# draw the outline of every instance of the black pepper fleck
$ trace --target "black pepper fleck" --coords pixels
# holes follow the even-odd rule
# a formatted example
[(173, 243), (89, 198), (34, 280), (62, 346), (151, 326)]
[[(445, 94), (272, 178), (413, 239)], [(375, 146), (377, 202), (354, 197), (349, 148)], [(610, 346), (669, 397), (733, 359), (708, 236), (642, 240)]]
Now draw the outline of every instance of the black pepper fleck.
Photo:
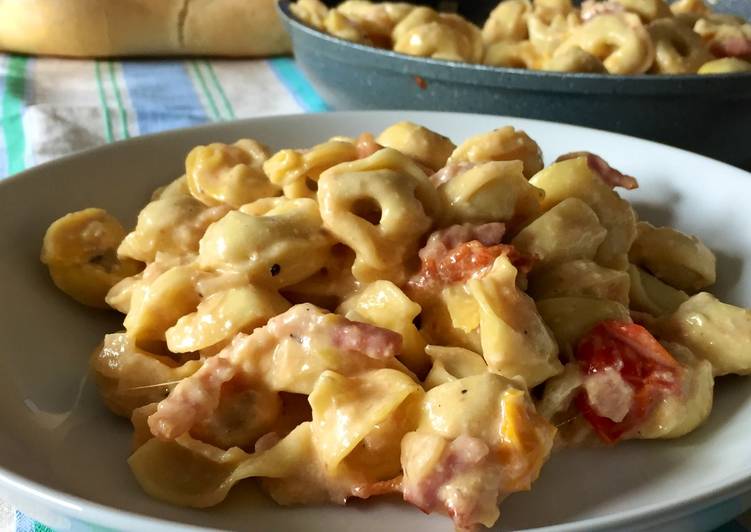
[(462, 389), (461, 392), (462, 394), (466, 394), (468, 390), (466, 389)]
[(281, 270), (281, 266), (280, 265), (275, 263), (275, 264), (272, 265), (270, 271), (272, 277), (277, 275), (279, 274)]

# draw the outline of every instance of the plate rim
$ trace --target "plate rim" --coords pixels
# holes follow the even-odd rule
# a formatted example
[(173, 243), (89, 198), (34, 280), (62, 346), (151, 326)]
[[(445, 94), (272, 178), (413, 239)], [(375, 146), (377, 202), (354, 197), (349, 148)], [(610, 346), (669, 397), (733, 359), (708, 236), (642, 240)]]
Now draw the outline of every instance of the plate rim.
[[(147, 143), (161, 137), (179, 137), (199, 131), (209, 136), (213, 130), (219, 132), (225, 129), (252, 127), (271, 121), (319, 120), (323, 117), (365, 123), (369, 117), (385, 115), (407, 115), (404, 119), (419, 121), (420, 116), (443, 116), (468, 120), (479, 117), (526, 124), (562, 126), (572, 131), (584, 131), (617, 139), (631, 139), (662, 150), (674, 151), (677, 156), (684, 158), (698, 158), (706, 163), (723, 166), (726, 172), (748, 180), (748, 186), (751, 190), (751, 173), (727, 163), (669, 145), (628, 135), (564, 123), (499, 115), (454, 112), (389, 110), (371, 111), (342, 111), (319, 113), (298, 113), (270, 115), (168, 130), (131, 138), (77, 152), (41, 164), (0, 180), (0, 197), (22, 180), (30, 178), (41, 179), (50, 169), (82, 159), (105, 157), (110, 150), (121, 150), (140, 143)], [(132, 528), (157, 527), (161, 530), (191, 530), (202, 531), (215, 529), (150, 516), (105, 505), (45, 485), (8, 470), (0, 464), (0, 486), (13, 502), (15, 492), (74, 519), (115, 527)], [(747, 471), (742, 471), (695, 493), (688, 497), (676, 498), (609, 515), (582, 519), (566, 523), (528, 529), (537, 532), (567, 532), (577, 530), (604, 530), (612, 527), (665, 521), (674, 517), (687, 516), (751, 491), (751, 465)]]

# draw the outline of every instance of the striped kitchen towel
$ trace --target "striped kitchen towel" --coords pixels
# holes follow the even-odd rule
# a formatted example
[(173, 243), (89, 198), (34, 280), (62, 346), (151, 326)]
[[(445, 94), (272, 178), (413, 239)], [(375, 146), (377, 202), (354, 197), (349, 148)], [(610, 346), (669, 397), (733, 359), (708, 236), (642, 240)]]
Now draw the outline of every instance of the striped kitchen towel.
[(0, 178), (11, 175), (31, 166), (86, 148), (139, 135), (210, 122), (265, 115), (327, 110), (326, 106), (300, 73), (291, 58), (276, 58), (268, 60), (174, 60), (94, 61), (36, 58), (0, 54)]

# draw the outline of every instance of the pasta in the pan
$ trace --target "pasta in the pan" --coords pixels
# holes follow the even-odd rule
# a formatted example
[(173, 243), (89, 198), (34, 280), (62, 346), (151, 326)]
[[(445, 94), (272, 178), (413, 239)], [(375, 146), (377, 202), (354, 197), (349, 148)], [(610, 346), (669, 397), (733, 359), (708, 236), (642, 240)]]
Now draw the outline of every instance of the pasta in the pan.
[[(78, 301), (92, 307), (110, 307), (124, 314), (123, 330), (107, 334), (90, 361), (103, 402), (114, 414), (131, 420), (135, 435), (129, 466), (145, 492), (169, 503), (202, 508), (221, 503), (236, 483), (252, 478), (280, 505), (342, 503), (394, 493), (426, 512), (443, 512), (461, 532), (496, 523), (501, 499), (530, 488), (553, 449), (633, 439), (677, 438), (695, 429), (710, 415), (716, 375), (751, 374), (751, 311), (721, 302), (705, 291), (716, 279), (715, 255), (696, 237), (641, 221), (614, 187), (635, 188), (638, 183), (590, 152), (570, 152), (545, 168), (539, 146), (525, 133), (506, 126), (459, 143), (417, 124), (400, 121), (377, 135), (332, 138), (312, 147), (271, 152), (254, 140), (197, 147), (186, 157), (186, 174), (156, 191), (129, 233), (103, 209), (84, 209), (52, 222), (43, 240), (41, 257), (57, 287)], [(462, 24), (421, 11), (399, 22), (411, 7), (387, 4), (375, 12), (367, 2), (351, 0), (341, 7), (376, 40), (425, 18), (463, 33)], [(547, 25), (573, 13), (566, 1), (513, 1), (495, 11), (485, 39), (524, 37), (524, 16), (533, 11)], [(304, 1), (297, 5), (312, 22), (327, 23), (329, 16)], [(642, 2), (641, 18), (660, 16), (659, 2)]]
[(388, 2), (372, 3), (366, 0), (348, 0), (330, 9), (318, 0), (298, 0), (290, 9), (301, 22), (345, 40), (416, 56), (510, 68), (543, 70), (561, 72), (604, 73), (623, 75), (654, 74), (725, 74), (751, 71), (751, 24), (740, 17), (716, 13), (702, 0), (679, 0), (671, 4), (666, 0), (586, 0), (576, 7), (570, 0), (501, 0), (491, 12), (481, 28), (452, 13), (440, 13), (428, 7)]

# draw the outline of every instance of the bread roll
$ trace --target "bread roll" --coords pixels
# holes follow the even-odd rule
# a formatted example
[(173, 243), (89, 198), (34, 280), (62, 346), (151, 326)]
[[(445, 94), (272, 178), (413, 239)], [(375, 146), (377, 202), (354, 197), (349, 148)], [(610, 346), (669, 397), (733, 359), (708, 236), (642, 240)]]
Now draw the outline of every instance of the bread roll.
[(79, 57), (174, 55), (263, 56), (285, 53), (290, 50), (289, 40), (276, 14), (276, 0), (0, 0), (0, 50), (34, 54)]

